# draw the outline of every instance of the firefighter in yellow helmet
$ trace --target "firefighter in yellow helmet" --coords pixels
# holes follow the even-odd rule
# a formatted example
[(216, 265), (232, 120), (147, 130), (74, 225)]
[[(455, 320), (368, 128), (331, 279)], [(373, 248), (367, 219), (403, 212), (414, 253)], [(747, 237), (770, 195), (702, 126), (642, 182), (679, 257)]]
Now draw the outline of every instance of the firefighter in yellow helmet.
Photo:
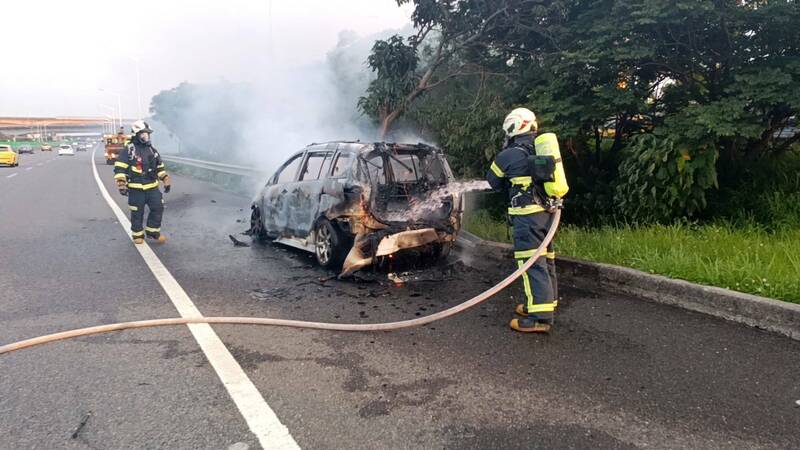
[[(134, 244), (143, 244), (145, 236), (159, 243), (165, 242), (166, 238), (161, 232), (161, 224), (164, 207), (162, 195), (158, 185), (163, 184), (165, 193), (169, 193), (171, 188), (171, 181), (158, 152), (151, 144), (150, 137), (152, 131), (146, 122), (139, 120), (132, 124), (133, 138), (120, 153), (114, 167), (115, 178), (120, 194), (128, 196), (128, 203), (131, 214), (131, 231)], [(145, 206), (149, 209), (146, 226), (144, 220)]]
[[(517, 108), (509, 113), (502, 126), (508, 140), (503, 149), (497, 156), (487, 174), (487, 180), (495, 191), (506, 192), (509, 204), (508, 212), (513, 230), (513, 243), (514, 255), (518, 267), (531, 257), (542, 242), (551, 225), (553, 208), (560, 207), (560, 199), (566, 192), (567, 188), (556, 136), (551, 133), (537, 135), (538, 126), (535, 114), (527, 108)], [(522, 332), (549, 332), (553, 323), (558, 297), (555, 263), (555, 255), (551, 242), (546, 251), (522, 277), (526, 302), (516, 306), (515, 312), (517, 316), (508, 323), (512, 329)]]

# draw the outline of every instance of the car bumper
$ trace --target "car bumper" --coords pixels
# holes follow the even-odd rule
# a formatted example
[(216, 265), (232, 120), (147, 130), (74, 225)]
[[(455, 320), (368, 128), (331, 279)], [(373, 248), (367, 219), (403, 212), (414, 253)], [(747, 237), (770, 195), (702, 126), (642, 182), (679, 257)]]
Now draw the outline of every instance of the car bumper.
[(455, 240), (456, 234), (443, 231), (438, 231), (433, 228), (425, 228), (423, 229), (411, 230), (403, 231), (388, 235), (383, 237), (379, 243), (374, 255), (370, 256), (363, 253), (360, 248), (359, 241), (362, 239), (369, 239), (368, 236), (356, 236), (353, 248), (349, 252), (344, 262), (343, 267), (342, 274), (348, 274), (375, 263), (377, 258), (396, 254), (404, 250), (418, 249), (433, 244), (444, 244)]

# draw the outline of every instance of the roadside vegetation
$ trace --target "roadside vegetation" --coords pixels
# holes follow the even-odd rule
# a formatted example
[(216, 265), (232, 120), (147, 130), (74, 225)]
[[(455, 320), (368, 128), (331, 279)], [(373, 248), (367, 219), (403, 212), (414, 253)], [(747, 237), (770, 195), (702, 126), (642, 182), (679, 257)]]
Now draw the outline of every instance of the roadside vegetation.
[[(595, 227), (591, 228), (572, 225), (562, 227), (557, 236), (556, 250), (558, 254), (593, 261), (629, 267), (646, 272), (796, 303), (800, 303), (800, 227), (769, 231), (756, 223), (734, 225), (727, 223), (701, 225), (676, 223), (669, 225), (654, 224), (636, 227), (625, 225)], [(507, 225), (483, 210), (467, 216), (465, 229), (484, 239), (509, 243)]]
[(60, 141), (49, 141), (43, 142), (35, 141), (6, 141), (0, 140), (0, 145), (9, 145), (13, 148), (16, 149), (21, 146), (26, 145), (31, 146), (34, 150), (38, 150), (40, 146), (44, 144), (48, 144), (52, 146), (56, 146), (60, 144)]

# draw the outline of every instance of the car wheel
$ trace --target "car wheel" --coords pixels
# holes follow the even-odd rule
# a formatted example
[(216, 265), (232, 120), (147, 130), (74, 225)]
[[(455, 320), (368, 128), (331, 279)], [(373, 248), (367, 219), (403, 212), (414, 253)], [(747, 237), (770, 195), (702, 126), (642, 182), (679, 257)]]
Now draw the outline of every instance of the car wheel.
[(263, 223), (261, 219), (261, 215), (260, 208), (254, 206), (252, 209), (250, 224), (250, 233), (252, 240), (261, 242), (265, 242), (267, 239), (266, 231), (264, 229)]
[(336, 269), (340, 268), (349, 250), (347, 246), (347, 240), (337, 229), (331, 222), (326, 219), (322, 219), (317, 224), (314, 231), (314, 238), (315, 256), (317, 261), (323, 268)]

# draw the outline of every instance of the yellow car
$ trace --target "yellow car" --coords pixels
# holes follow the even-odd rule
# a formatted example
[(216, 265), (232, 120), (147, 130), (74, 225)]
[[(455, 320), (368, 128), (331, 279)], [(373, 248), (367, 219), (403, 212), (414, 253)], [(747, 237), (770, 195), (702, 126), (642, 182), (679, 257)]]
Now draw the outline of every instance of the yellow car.
[(19, 158), (17, 153), (11, 146), (7, 145), (0, 145), (0, 165), (4, 164), (13, 167), (19, 166)]

